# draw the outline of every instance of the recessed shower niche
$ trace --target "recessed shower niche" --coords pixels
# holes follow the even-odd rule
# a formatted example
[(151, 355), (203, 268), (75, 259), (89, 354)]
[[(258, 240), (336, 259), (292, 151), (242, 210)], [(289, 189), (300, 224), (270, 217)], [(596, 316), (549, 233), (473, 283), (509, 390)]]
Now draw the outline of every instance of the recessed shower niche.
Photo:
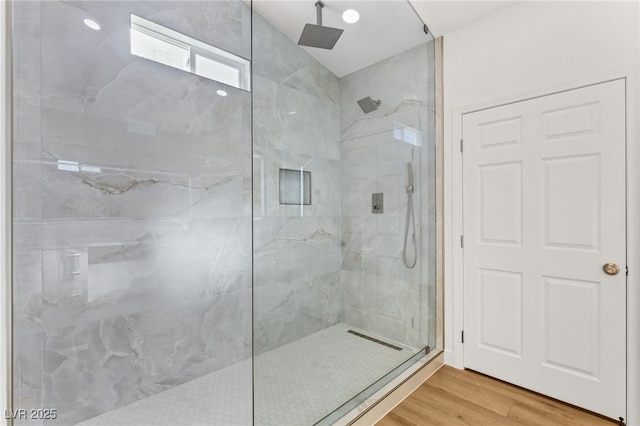
[(279, 169), (279, 196), (280, 204), (299, 205), (311, 205), (311, 173), (307, 171), (286, 169)]

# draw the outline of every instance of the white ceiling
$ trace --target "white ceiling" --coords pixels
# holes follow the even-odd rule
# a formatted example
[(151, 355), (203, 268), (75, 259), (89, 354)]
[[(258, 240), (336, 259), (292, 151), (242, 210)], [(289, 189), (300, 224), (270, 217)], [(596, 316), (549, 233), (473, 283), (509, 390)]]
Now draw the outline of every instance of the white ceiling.
[[(400, 52), (426, 42), (430, 39), (423, 31), (421, 22), (406, 0), (397, 1), (324, 0), (323, 17), (323, 26), (342, 28), (344, 32), (332, 50), (304, 47), (302, 48), (327, 67), (339, 77), (346, 75)], [(254, 0), (253, 5), (254, 9), (278, 28), (296, 43), (306, 23), (316, 24), (316, 15), (315, 0), (302, 1), (270, 0)], [(353, 24), (347, 24), (342, 19), (342, 13), (348, 9), (356, 9), (360, 15), (360, 20)]]
[[(416, 16), (416, 12), (428, 26), (432, 34), (439, 37), (512, 5), (514, 1), (443, 1), (411, 0), (411, 5), (405, 0), (324, 0), (323, 17), (323, 25), (345, 29), (333, 50), (301, 47), (339, 77), (346, 75), (425, 42), (431, 38), (423, 32), (421, 20)], [(306, 23), (316, 24), (316, 15), (315, 0), (253, 0), (253, 8), (296, 43)], [(354, 24), (346, 24), (340, 16), (346, 9), (356, 9), (360, 14), (360, 20)]]
[(428, 26), (430, 30), (436, 37), (443, 36), (465, 26), (511, 6), (517, 2), (512, 0), (494, 1), (484, 1), (480, 0), (472, 1), (460, 1), (456, 0), (444, 1), (416, 0), (410, 0), (413, 6), (422, 19)]

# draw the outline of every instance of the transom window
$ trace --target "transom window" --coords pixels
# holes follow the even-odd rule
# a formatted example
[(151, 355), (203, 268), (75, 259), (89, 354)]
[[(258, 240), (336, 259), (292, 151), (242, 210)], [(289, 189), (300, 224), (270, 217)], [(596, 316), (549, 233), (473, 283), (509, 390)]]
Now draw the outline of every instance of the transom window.
[(140, 17), (132, 14), (131, 19), (131, 53), (138, 56), (179, 69), (244, 90), (250, 91), (250, 64), (248, 60)]

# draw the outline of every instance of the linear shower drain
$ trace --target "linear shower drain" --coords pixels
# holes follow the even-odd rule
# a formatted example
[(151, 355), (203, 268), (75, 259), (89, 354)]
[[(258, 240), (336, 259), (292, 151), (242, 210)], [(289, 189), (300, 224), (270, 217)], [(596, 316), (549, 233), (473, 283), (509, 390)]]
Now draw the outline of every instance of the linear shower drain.
[(398, 351), (402, 351), (404, 349), (402, 348), (394, 345), (380, 340), (364, 334), (357, 332), (353, 330), (348, 330), (348, 333), (350, 333), (357, 336), (365, 339), (379, 344), (390, 348)]

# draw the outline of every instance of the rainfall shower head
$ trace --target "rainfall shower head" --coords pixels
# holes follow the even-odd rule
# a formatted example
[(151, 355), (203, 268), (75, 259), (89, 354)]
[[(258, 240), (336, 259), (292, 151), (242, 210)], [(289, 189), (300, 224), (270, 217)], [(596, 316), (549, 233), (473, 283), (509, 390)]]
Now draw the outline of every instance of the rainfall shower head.
[(373, 111), (377, 109), (381, 105), (381, 101), (379, 100), (374, 100), (370, 97), (366, 97), (357, 101), (357, 102), (362, 110), (365, 114)]
[(342, 34), (343, 33), (343, 29), (322, 26), (322, 9), (325, 4), (321, 1), (317, 1), (315, 5), (317, 9), (317, 25), (311, 24), (306, 24), (300, 37), (298, 43), (298, 45), (327, 49), (333, 49), (336, 43)]

